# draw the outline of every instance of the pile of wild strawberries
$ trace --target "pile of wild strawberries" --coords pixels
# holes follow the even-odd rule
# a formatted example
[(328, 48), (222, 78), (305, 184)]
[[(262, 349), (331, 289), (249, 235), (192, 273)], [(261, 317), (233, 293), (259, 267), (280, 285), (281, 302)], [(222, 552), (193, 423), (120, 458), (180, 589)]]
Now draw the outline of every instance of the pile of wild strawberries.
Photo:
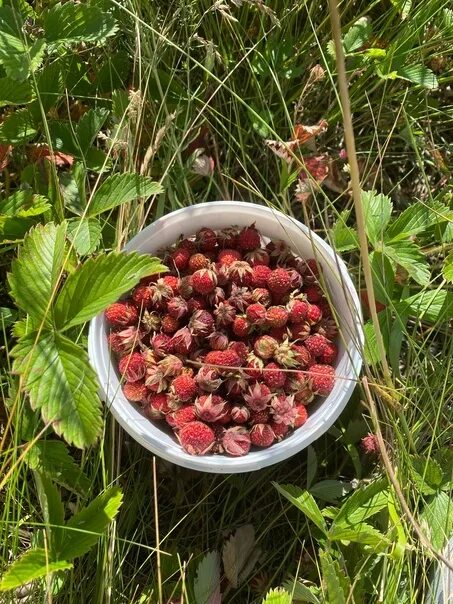
[(182, 238), (161, 256), (169, 269), (168, 273), (143, 279), (128, 298), (111, 305), (105, 313), (110, 327), (109, 346), (118, 358), (118, 369), (123, 381), (123, 391), (128, 400), (141, 404), (148, 419), (165, 421), (174, 431), (183, 449), (190, 454), (225, 453), (234, 456), (246, 455), (252, 446), (268, 447), (307, 421), (307, 406), (316, 395), (327, 396), (332, 389), (335, 379), (334, 364), (338, 350), (333, 341), (337, 334), (337, 327), (318, 280), (319, 270), (315, 260), (296, 257), (284, 241), (264, 242), (258, 230), (252, 225), (241, 229), (233, 227), (217, 231), (204, 227), (191, 238)]

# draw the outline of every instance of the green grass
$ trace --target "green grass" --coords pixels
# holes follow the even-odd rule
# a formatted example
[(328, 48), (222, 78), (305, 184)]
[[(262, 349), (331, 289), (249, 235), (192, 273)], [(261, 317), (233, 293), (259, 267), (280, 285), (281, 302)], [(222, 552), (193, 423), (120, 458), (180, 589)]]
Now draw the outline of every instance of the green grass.
[[(344, 145), (341, 110), (336, 89), (336, 66), (328, 47), (332, 37), (327, 6), (293, 0), (268, 1), (266, 13), (257, 0), (240, 3), (201, 1), (144, 2), (132, 0), (116, 4), (122, 22), (117, 39), (97, 54), (121, 47), (133, 58), (133, 69), (125, 86), (135, 91), (116, 131), (109, 133), (126, 152), (113, 158), (117, 171), (134, 170), (161, 180), (166, 192), (153, 201), (136, 201), (105, 217), (105, 249), (116, 249), (152, 220), (181, 207), (215, 199), (234, 199), (269, 204), (307, 223), (334, 246), (331, 228), (342, 211), (353, 209), (350, 195), (344, 192), (349, 178), (337, 156)], [(75, 562), (74, 569), (53, 581), (53, 592), (41, 581), (27, 586), (28, 602), (100, 603), (193, 601), (192, 586), (198, 563), (209, 550), (221, 550), (230, 533), (245, 524), (252, 524), (261, 553), (256, 567), (238, 589), (228, 589), (224, 602), (259, 604), (268, 590), (295, 576), (326, 589), (320, 573), (319, 535), (303, 514), (281, 497), (271, 482), (297, 485), (303, 489), (324, 480), (342, 481), (348, 488), (388, 475), (381, 461), (365, 456), (360, 449), (360, 437), (375, 430), (366, 395), (359, 382), (353, 398), (338, 422), (310, 448), (282, 464), (246, 475), (214, 475), (197, 473), (154, 458), (123, 432), (106, 412), (104, 433), (97, 446), (75, 455), (92, 482), (92, 497), (111, 484), (122, 486), (124, 506), (96, 548)], [(361, 16), (369, 17), (373, 32), (370, 43), (410, 62), (434, 67), (440, 87), (432, 91), (401, 79), (379, 79), (372, 60), (360, 65), (356, 56), (347, 58), (350, 93), (362, 187), (385, 192), (393, 199), (395, 217), (416, 200), (452, 204), (448, 182), (451, 164), (451, 55), (453, 28), (447, 2), (433, 0), (414, 1), (405, 20), (394, 6), (400, 2), (360, 0), (340, 5), (345, 33)], [(423, 509), (431, 496), (422, 493), (413, 480), (414, 455), (433, 460), (451, 447), (453, 338), (446, 320), (431, 322), (404, 316), (395, 300), (387, 296), (388, 310), (380, 316), (393, 385), (385, 384), (380, 363), (365, 362), (364, 373), (370, 383), (391, 464), (404, 497), (423, 532), (432, 539)], [(397, 522), (383, 512), (375, 522), (391, 543), (382, 555), (348, 545), (347, 571), (352, 579), (363, 580), (363, 593), (347, 601), (410, 604), (424, 601), (434, 564), (432, 554), (420, 542), (391, 487)], [(19, 459), (24, 447), (17, 429), (17, 418), (30, 416), (23, 409), (28, 403), (20, 397), (14, 411), (14, 425), (1, 452), (5, 468), (15, 467), (0, 497), (1, 567), (5, 567), (34, 540), (44, 520), (31, 474)], [(341, 194), (323, 186), (305, 207), (296, 202), (286, 169), (264, 144), (264, 138), (290, 140), (296, 103), (303, 107), (297, 121), (310, 125), (327, 118), (329, 129), (319, 140), (317, 153), (328, 152), (337, 163), (343, 188)], [(431, 267), (431, 281), (424, 287), (402, 277), (401, 300), (423, 289), (448, 288), (440, 272), (442, 260), (452, 249), (451, 223), (422, 233), (418, 242)], [(193, 172), (190, 143), (196, 141), (216, 162), (212, 176), (202, 177)], [(10, 373), (11, 337), (5, 327), (3, 397), (13, 399), (17, 383)], [(364, 288), (361, 260), (357, 250), (343, 252), (358, 289)], [(325, 69), (325, 78), (306, 88), (310, 70), (318, 63)], [(103, 98), (79, 98), (69, 90), (69, 103), (102, 104)], [(71, 513), (78, 498), (63, 489), (66, 511)], [(18, 592), (0, 595), (0, 602), (18, 602)], [(2, 274), (8, 270), (12, 254), (2, 255)], [(30, 426), (27, 441), (36, 433)], [(355, 226), (353, 212), (347, 225)]]

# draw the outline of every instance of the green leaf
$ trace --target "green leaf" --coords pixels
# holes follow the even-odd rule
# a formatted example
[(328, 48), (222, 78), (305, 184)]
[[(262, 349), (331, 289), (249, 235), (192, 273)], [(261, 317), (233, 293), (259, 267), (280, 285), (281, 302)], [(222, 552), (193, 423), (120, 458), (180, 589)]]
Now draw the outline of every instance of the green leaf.
[(104, 124), (109, 114), (108, 110), (104, 108), (94, 108), (96, 109), (91, 109), (83, 115), (76, 127), (76, 137), (82, 154), (85, 154), (94, 142), (97, 135)]
[(439, 224), (452, 218), (451, 213), (445, 205), (436, 201), (430, 205), (420, 202), (418, 202), (411, 205), (402, 212), (389, 226), (386, 232), (385, 238), (386, 242), (396, 241), (402, 239), (406, 239), (423, 231), (436, 224)]
[(37, 131), (32, 124), (30, 113), (26, 109), (22, 109), (8, 115), (0, 125), (0, 143), (7, 143), (15, 145), (26, 142), (36, 136)]
[(442, 549), (446, 541), (451, 535), (453, 528), (453, 501), (444, 491), (439, 491), (430, 502), (425, 505), (420, 515), (422, 526), (429, 536), (433, 547), (438, 551)]
[(399, 241), (386, 243), (383, 247), (383, 253), (393, 262), (403, 267), (414, 280), (421, 285), (428, 285), (430, 281), (430, 273), (429, 266), (424, 255), (420, 251), (419, 247), (413, 242), (408, 240)]
[(424, 495), (429, 495), (434, 494), (441, 488), (443, 480), (443, 472), (439, 463), (432, 458), (425, 458), (421, 456), (411, 457), (411, 472), (418, 491)]
[(75, 214), (80, 215), (84, 214), (84, 209), (86, 205), (85, 187), (86, 177), (86, 171), (81, 161), (73, 165), (72, 172), (64, 172), (59, 175), (59, 181), (60, 189), (63, 199), (66, 208)]
[(399, 68), (397, 72), (399, 78), (404, 79), (427, 89), (437, 89), (439, 85), (436, 77), (432, 70), (422, 64), (415, 65)]
[(49, 331), (41, 331), (39, 338), (35, 331), (21, 339), (11, 352), (16, 359), (13, 366), (14, 371), (23, 374), (26, 389), (33, 409), (40, 409), (45, 423), (50, 422), (57, 433), (64, 436), (67, 441), (80, 448), (93, 444), (96, 440), (102, 428), (101, 406), (97, 393), (98, 387), (95, 373), (89, 363), (88, 357), (83, 349), (61, 334)]
[(270, 590), (262, 601), (262, 604), (291, 604), (292, 600), (291, 596), (285, 589), (281, 588), (276, 588)]
[(16, 321), (17, 317), (17, 311), (8, 307), (0, 307), (0, 331), (4, 331), (4, 328), (12, 324)]
[(244, 577), (246, 577), (253, 568), (257, 561), (255, 554), (260, 551), (255, 548), (255, 534), (253, 526), (249, 523), (238, 528), (235, 532), (224, 544), (222, 554), (224, 573), (232, 587), (238, 587)]
[(283, 588), (292, 595), (293, 601), (294, 603), (305, 602), (309, 604), (320, 604), (320, 600), (313, 592), (310, 588), (305, 585), (299, 580), (286, 580), (283, 584)]
[(329, 532), (328, 538), (333, 541), (346, 541), (358, 543), (362, 545), (379, 546), (384, 546), (389, 543), (388, 539), (374, 527), (363, 522), (354, 526), (346, 526), (343, 524), (338, 525), (335, 521)]
[(349, 581), (342, 571), (340, 570), (338, 562), (332, 559), (331, 554), (326, 550), (324, 551), (320, 550), (319, 555), (321, 566), (323, 583), (327, 596), (328, 597), (324, 600), (330, 604), (346, 604), (346, 597), (349, 593), (348, 584), (350, 588)]
[(50, 205), (45, 197), (39, 195), (35, 195), (32, 190), (19, 190), (10, 195), (5, 199), (0, 202), (0, 214), (13, 217), (28, 217), (40, 215), (50, 209)]
[(36, 319), (44, 320), (48, 325), (51, 321), (50, 303), (55, 294), (60, 277), (63, 264), (65, 239), (65, 223), (57, 226), (51, 222), (44, 226), (40, 225), (34, 228), (26, 237), (17, 257), (12, 263), (11, 272), (8, 276), (11, 293), (19, 307)]
[(444, 277), (448, 282), (453, 283), (453, 251), (445, 258), (443, 266), (442, 271)]
[(348, 482), (337, 480), (323, 480), (312, 486), (309, 490), (312, 495), (317, 498), (330, 503), (335, 503), (339, 499), (351, 491), (352, 487), (350, 482)]
[(159, 183), (152, 181), (151, 178), (130, 173), (110, 175), (102, 184), (92, 197), (87, 213), (90, 216), (94, 216), (140, 197), (146, 198), (163, 192), (163, 187)]
[(88, 4), (77, 4), (73, 2), (67, 2), (63, 4), (58, 3), (49, 10), (45, 12), (43, 24), (46, 39), (50, 42), (59, 43), (75, 43), (104, 42), (106, 38), (115, 34), (117, 30), (117, 26), (114, 18), (107, 12), (96, 7), (94, 3)]
[(67, 232), (68, 238), (73, 244), (78, 254), (82, 256), (91, 254), (95, 251), (99, 244), (102, 231), (102, 226), (98, 219), (94, 218), (76, 218), (68, 220)]
[(213, 551), (205, 555), (197, 567), (196, 577), (194, 581), (194, 590), (195, 604), (221, 604), (220, 583), (220, 557), (217, 551)]
[(376, 334), (373, 323), (371, 321), (367, 321), (364, 326), (365, 347), (364, 349), (366, 362), (371, 365), (377, 365), (380, 361), (380, 356), (379, 349), (377, 343)]
[(346, 210), (341, 212), (330, 232), (334, 247), (338, 251), (348, 251), (358, 248), (358, 237), (356, 231), (352, 228), (347, 226), (347, 221), (350, 214), (350, 210)]
[(407, 313), (417, 317), (421, 320), (434, 323), (450, 319), (453, 313), (453, 293), (447, 291), (443, 289), (437, 290), (425, 290), (400, 302), (395, 305), (396, 312), (401, 313)]
[(55, 549), (59, 545), (62, 534), (62, 527), (64, 523), (64, 509), (60, 494), (57, 488), (48, 475), (44, 472), (34, 471), (34, 477), (37, 488), (37, 492), (48, 534), (50, 538), (50, 549), (52, 553)]
[(32, 89), (30, 83), (27, 81), (23, 82), (19, 82), (7, 77), (0, 78), (0, 107), (11, 105), (20, 105), (29, 103), (32, 98)]
[(343, 41), (344, 52), (347, 54), (359, 50), (365, 44), (372, 34), (372, 27), (370, 17), (360, 17), (353, 25), (344, 36)]
[(116, 300), (124, 293), (130, 290), (143, 277), (167, 270), (157, 258), (146, 255), (140, 255), (134, 252), (129, 254), (123, 253), (112, 253), (87, 260), (83, 265), (68, 277), (58, 297), (55, 307), (55, 320), (58, 327), (66, 329), (73, 326), (88, 321)]
[(305, 491), (296, 486), (287, 484), (285, 485), (280, 485), (274, 482), (273, 481), (273, 486), (289, 501), (305, 514), (325, 535), (327, 531), (327, 526), (320, 510), (312, 495), (307, 491)]
[(395, 283), (395, 272), (389, 259), (383, 254), (381, 252), (373, 251), (370, 255), (370, 262), (372, 274), (374, 292), (377, 301), (387, 306), (391, 300)]
[(113, 487), (98, 496), (87, 506), (78, 513), (71, 517), (66, 526), (62, 542), (62, 547), (58, 553), (60, 558), (71, 560), (88, 552), (97, 542), (102, 535), (109, 524), (115, 517), (122, 503), (122, 495), (121, 490), (117, 487)]
[(50, 554), (43, 549), (34, 549), (28, 551), (13, 563), (4, 575), (0, 585), (0, 591), (4, 591), (14, 589), (31, 581), (45, 576), (49, 573), (57, 571), (71, 568), (72, 564), (64, 560), (52, 561), (49, 558)]
[(376, 246), (379, 242), (383, 240), (385, 231), (391, 216), (392, 208), (392, 204), (389, 198), (382, 194), (378, 194), (374, 191), (362, 191), (361, 196), (365, 220), (366, 231), (369, 239), (373, 246)]
[(359, 488), (350, 495), (339, 511), (335, 519), (335, 524), (338, 526), (342, 525), (349, 526), (358, 524), (373, 516), (386, 507), (388, 503), (388, 486), (386, 480), (376, 480), (370, 484)]
[(34, 443), (32, 447), (28, 452), (25, 460), (30, 469), (46, 473), (57, 483), (63, 486), (67, 489), (81, 496), (85, 496), (91, 487), (91, 481), (82, 471), (70, 455), (67, 448), (63, 442), (56, 440), (39, 440)]

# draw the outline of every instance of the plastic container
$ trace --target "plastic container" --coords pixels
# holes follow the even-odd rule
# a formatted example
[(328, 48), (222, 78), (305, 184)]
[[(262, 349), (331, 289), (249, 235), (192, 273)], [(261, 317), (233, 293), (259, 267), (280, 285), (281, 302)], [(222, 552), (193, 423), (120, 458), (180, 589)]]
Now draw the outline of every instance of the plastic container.
[(262, 235), (275, 239), (285, 240), (297, 254), (306, 258), (315, 256), (323, 269), (324, 278), (339, 320), (340, 331), (338, 360), (336, 366), (337, 381), (329, 397), (310, 404), (308, 421), (290, 436), (266, 449), (257, 449), (242, 457), (231, 457), (220, 455), (192, 456), (184, 452), (172, 433), (159, 426), (159, 422), (151, 422), (144, 416), (139, 407), (128, 401), (122, 393), (119, 379), (111, 359), (107, 339), (107, 327), (102, 313), (91, 321), (89, 336), (89, 357), (100, 381), (101, 396), (121, 426), (139, 443), (160, 457), (185, 467), (201, 471), (217, 473), (235, 473), (253, 471), (283, 461), (302, 450), (328, 430), (341, 413), (351, 396), (362, 365), (361, 354), (363, 339), (361, 312), (358, 297), (345, 265), (332, 248), (300, 222), (271, 208), (250, 203), (231, 201), (217, 201), (184, 208), (163, 217), (144, 229), (126, 245), (125, 250), (152, 253), (174, 243), (181, 234), (191, 236), (204, 225), (217, 230), (232, 225), (245, 226), (255, 222)]

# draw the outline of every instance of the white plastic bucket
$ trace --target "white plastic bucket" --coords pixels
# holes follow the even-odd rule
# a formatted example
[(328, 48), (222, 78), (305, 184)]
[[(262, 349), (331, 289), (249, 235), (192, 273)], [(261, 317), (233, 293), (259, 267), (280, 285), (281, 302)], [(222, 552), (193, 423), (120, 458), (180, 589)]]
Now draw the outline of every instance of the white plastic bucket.
[(245, 457), (231, 457), (222, 455), (192, 456), (183, 451), (173, 434), (165, 429), (165, 423), (153, 422), (146, 418), (139, 407), (128, 401), (122, 393), (120, 381), (111, 358), (107, 338), (108, 331), (103, 313), (91, 320), (88, 346), (90, 361), (97, 373), (101, 388), (101, 396), (119, 423), (137, 442), (160, 457), (185, 467), (201, 471), (219, 473), (236, 473), (256, 470), (282, 461), (302, 450), (328, 430), (341, 413), (351, 396), (361, 369), (363, 338), (361, 313), (358, 296), (344, 263), (329, 245), (297, 220), (271, 208), (250, 203), (233, 201), (217, 201), (183, 208), (161, 218), (143, 230), (126, 245), (125, 250), (152, 254), (176, 241), (181, 234), (191, 236), (203, 226), (218, 229), (233, 225), (245, 226), (254, 222), (262, 234), (267, 237), (286, 241), (297, 254), (306, 258), (315, 256), (322, 268), (325, 282), (339, 320), (340, 334), (338, 359), (336, 365), (337, 380), (333, 389), (328, 397), (310, 405), (308, 421), (285, 439), (267, 449), (252, 450)]

